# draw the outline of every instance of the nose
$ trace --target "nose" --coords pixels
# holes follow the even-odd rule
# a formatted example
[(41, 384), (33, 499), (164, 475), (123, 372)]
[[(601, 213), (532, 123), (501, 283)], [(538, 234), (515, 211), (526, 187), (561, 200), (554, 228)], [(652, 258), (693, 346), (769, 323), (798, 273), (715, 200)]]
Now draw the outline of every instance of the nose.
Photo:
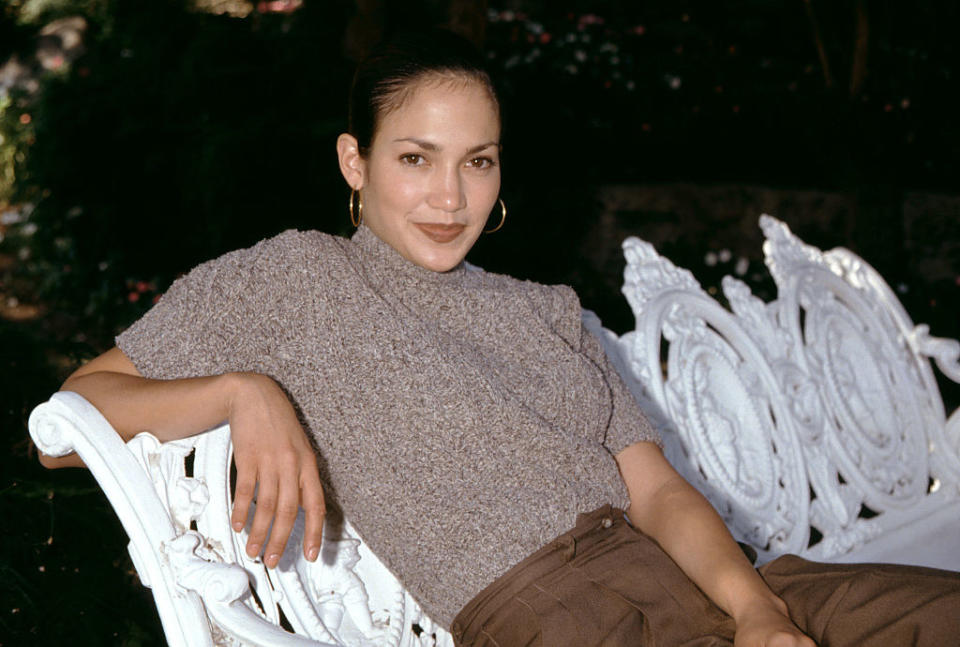
[(449, 168), (437, 172), (433, 180), (428, 200), (428, 205), (433, 208), (453, 213), (466, 207), (466, 198), (463, 188), (463, 181), (458, 168)]

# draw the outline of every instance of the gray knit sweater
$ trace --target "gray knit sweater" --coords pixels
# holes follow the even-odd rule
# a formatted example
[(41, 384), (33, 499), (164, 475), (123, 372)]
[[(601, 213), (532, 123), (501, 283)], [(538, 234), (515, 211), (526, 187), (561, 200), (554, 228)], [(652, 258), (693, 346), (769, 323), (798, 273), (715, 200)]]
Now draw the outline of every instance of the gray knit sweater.
[(318, 450), (328, 503), (343, 510), (370, 547), (407, 587), (429, 616), (448, 627), (459, 609), (509, 567), (574, 525), (576, 515), (607, 503), (625, 507), (629, 501), (613, 456), (630, 443), (659, 440), (593, 337), (582, 328), (579, 300), (567, 286), (546, 286), (461, 266), (442, 274), (411, 264), (363, 225), (350, 241), (316, 232), (289, 232), (203, 264), (176, 282), (152, 310), (116, 339), (118, 345), (145, 377), (168, 379), (248, 370), (271, 376), (287, 391)]

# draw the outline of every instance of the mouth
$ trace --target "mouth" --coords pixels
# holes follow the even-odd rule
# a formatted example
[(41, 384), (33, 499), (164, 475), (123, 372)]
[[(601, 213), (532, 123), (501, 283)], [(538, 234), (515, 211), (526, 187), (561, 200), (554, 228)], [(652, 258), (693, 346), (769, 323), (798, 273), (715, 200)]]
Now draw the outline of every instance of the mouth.
[(415, 223), (415, 226), (431, 240), (437, 243), (447, 243), (451, 242), (461, 235), (466, 228), (466, 225), (458, 224)]

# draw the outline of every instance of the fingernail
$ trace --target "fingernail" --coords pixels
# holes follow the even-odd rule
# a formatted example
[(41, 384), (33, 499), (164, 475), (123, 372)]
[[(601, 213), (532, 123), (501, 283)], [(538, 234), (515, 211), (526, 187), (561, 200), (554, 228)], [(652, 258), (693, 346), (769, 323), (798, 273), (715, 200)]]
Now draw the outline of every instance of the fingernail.
[(233, 523), (232, 527), (235, 532), (239, 532), (243, 529), (244, 525), (242, 522), (237, 522)]
[(312, 562), (312, 561), (316, 561), (319, 553), (319, 548), (315, 546), (308, 549), (307, 559)]
[(279, 555), (275, 553), (269, 555), (266, 559), (267, 566), (271, 568), (275, 567), (279, 560)]
[(261, 548), (259, 544), (250, 544), (247, 548), (247, 552), (249, 556), (256, 557), (259, 553)]

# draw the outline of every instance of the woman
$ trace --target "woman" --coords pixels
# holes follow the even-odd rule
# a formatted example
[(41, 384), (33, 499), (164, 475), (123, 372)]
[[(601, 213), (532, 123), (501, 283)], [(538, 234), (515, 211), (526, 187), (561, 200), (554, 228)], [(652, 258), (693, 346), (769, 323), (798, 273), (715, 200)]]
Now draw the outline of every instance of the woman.
[[(632, 645), (814, 645), (794, 621), (825, 644), (900, 644), (905, 635), (944, 645), (946, 632), (957, 633), (958, 583), (956, 575), (918, 569), (863, 570), (809, 564), (796, 558), (780, 559), (757, 574), (708, 502), (675, 472), (659, 451), (658, 439), (594, 339), (580, 325), (580, 305), (569, 287), (536, 285), (466, 267), (463, 259), (483, 231), (501, 226), (507, 212), (500, 201), (500, 124), (498, 99), (479, 55), (462, 40), (440, 31), (398, 38), (360, 64), (351, 95), (351, 130), (336, 141), (341, 171), (351, 189), (350, 214), (359, 229), (350, 241), (314, 232), (288, 232), (202, 265), (174, 284), (153, 310), (117, 339), (117, 346), (76, 371), (63, 385), (95, 403), (125, 439), (146, 428), (163, 440), (195, 434), (226, 419), (231, 425), (238, 474), (232, 522), (241, 531), (257, 489), (247, 551), (275, 567), (301, 505), (305, 511), (304, 555), (314, 561), (319, 551), (326, 499), (344, 510), (363, 537), (436, 620), (451, 627), (457, 644)], [(865, 598), (887, 599), (886, 611), (858, 606)], [(872, 584), (892, 574), (901, 579), (896, 588)], [(77, 460), (42, 459), (51, 468)], [(888, 623), (889, 613), (908, 618)]]

